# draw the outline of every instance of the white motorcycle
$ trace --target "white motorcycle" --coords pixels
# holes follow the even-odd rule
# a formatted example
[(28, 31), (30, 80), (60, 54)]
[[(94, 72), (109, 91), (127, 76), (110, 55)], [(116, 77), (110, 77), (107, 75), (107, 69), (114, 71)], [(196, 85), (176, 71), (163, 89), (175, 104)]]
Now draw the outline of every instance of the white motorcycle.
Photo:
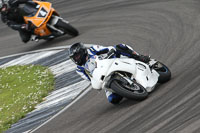
[(105, 89), (109, 91), (114, 92), (120, 95), (129, 99), (140, 100), (147, 98), (149, 92), (152, 92), (155, 87), (157, 83), (163, 83), (169, 81), (171, 77), (171, 73), (167, 66), (160, 62), (155, 60), (156, 59), (151, 59), (148, 64), (136, 60), (132, 58), (123, 57), (121, 58), (111, 58), (109, 57), (113, 56), (112, 51), (110, 55), (110, 52), (106, 57), (100, 56), (94, 56), (89, 59), (86, 63), (85, 66), (85, 70), (86, 72), (89, 76), (91, 80), (91, 84), (94, 89)]

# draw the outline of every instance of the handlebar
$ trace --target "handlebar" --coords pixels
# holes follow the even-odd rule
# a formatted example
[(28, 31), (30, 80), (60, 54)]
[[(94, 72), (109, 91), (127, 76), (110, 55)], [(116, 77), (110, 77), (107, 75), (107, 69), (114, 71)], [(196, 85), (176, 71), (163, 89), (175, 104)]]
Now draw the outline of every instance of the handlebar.
[(107, 56), (103, 59), (109, 59), (114, 55), (116, 54), (116, 51), (113, 49), (111, 49), (107, 54)]

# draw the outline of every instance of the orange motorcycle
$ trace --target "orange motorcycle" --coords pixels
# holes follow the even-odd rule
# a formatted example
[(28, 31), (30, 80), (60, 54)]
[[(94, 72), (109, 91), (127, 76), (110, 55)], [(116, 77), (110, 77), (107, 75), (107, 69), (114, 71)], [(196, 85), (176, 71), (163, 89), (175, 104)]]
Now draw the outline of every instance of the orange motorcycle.
[(35, 38), (39, 39), (43, 39), (47, 40), (64, 35), (64, 34), (68, 34), (72, 36), (77, 36), (79, 33), (73, 26), (69, 24), (69, 22), (60, 17), (60, 16), (57, 11), (53, 8), (52, 9), (52, 4), (49, 2), (48, 2), (33, 0), (23, 6), (24, 16), (25, 23), (29, 25), (28, 26), (32, 29), (33, 36), (32, 34), (32, 40), (36, 40)]

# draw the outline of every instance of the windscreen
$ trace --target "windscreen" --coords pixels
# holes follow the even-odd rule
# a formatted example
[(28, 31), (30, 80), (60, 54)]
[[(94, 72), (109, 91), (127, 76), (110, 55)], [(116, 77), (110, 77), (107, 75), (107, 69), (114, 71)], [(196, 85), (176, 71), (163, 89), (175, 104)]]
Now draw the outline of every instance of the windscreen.
[(41, 6), (36, 3), (32, 4), (27, 3), (29, 4), (25, 4), (23, 8), (23, 9), (25, 16), (30, 17), (31, 17), (35, 16), (37, 12), (40, 7)]

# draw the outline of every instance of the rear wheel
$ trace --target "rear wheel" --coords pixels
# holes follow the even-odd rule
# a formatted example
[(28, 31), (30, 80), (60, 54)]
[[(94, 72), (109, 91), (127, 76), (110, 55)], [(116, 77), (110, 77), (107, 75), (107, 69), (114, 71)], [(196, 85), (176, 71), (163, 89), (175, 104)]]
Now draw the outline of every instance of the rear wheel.
[(168, 67), (162, 63), (161, 62), (157, 62), (154, 66), (153, 69), (157, 71), (159, 74), (160, 75), (158, 79), (158, 83), (164, 83), (170, 80), (171, 78), (171, 73)]
[(61, 30), (62, 30), (66, 33), (67, 33), (72, 36), (78, 36), (79, 34), (78, 30), (76, 29), (71, 25), (65, 21), (64, 21), (61, 19), (59, 19), (56, 25), (56, 27), (57, 27)]
[(144, 100), (146, 97), (147, 99), (148, 93), (144, 87), (135, 81), (132, 82), (134, 83), (130, 85), (127, 81), (124, 80), (126, 79), (122, 79), (124, 78), (118, 75), (116, 75), (110, 85), (111, 89), (115, 91), (118, 94), (129, 99), (138, 100)]

